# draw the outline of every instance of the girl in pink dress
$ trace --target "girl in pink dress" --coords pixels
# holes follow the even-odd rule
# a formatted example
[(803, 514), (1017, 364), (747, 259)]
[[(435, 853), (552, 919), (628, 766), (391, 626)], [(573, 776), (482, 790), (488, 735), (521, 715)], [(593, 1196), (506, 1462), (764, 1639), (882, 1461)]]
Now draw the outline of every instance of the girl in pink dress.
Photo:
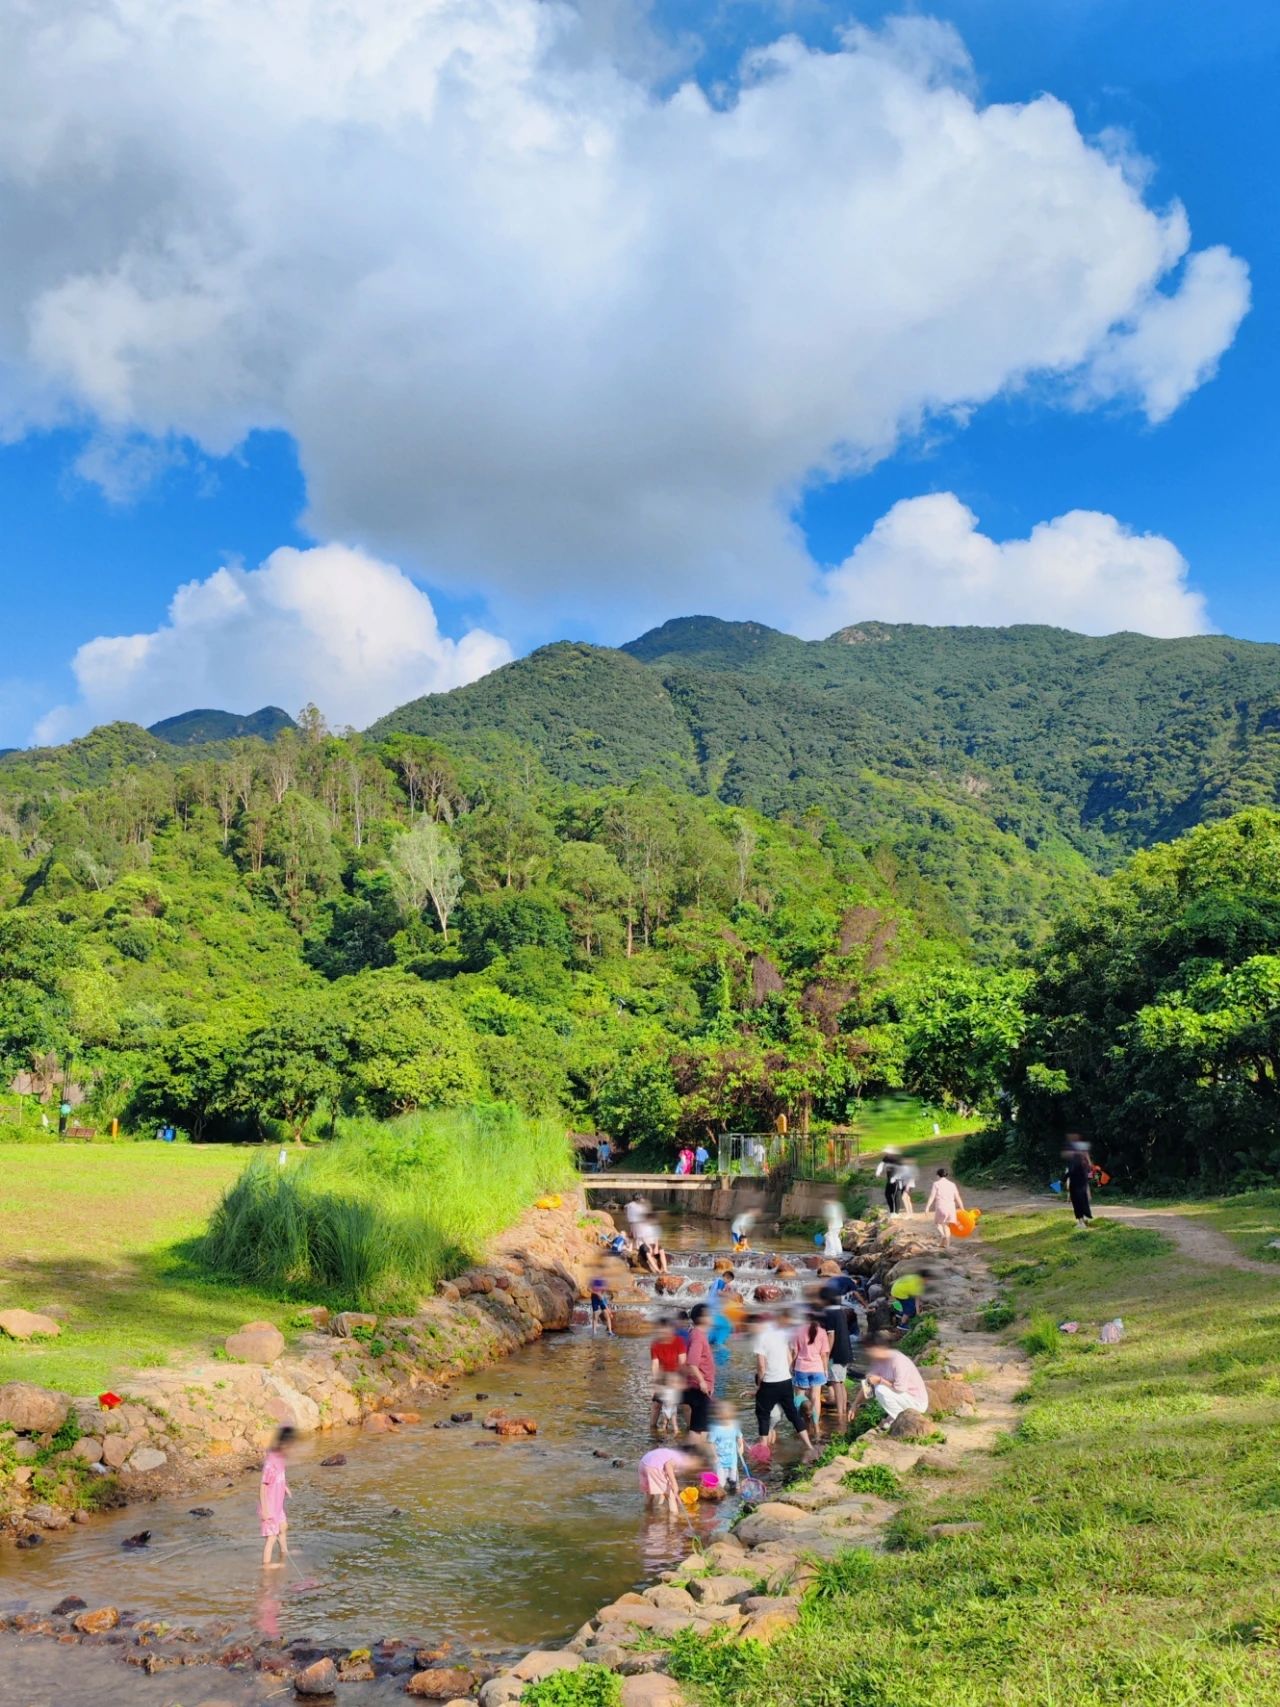
[(289, 1555), (287, 1543), (287, 1519), (285, 1513), (285, 1502), (289, 1494), (286, 1476), (286, 1455), (295, 1438), (295, 1430), (287, 1425), (278, 1430), (275, 1440), (264, 1461), (260, 1486), (259, 1505), (261, 1535), (265, 1538), (262, 1564), (265, 1569), (272, 1566), (275, 1547), (279, 1543), (281, 1555), (278, 1565), (282, 1566)]

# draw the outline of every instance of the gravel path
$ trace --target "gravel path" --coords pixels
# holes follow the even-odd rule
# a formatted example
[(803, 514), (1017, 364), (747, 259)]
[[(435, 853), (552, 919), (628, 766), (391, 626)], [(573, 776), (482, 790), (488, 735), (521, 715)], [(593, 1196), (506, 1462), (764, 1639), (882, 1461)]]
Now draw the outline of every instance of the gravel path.
[[(1174, 1209), (1144, 1209), (1118, 1204), (1099, 1204), (1095, 1201), (1095, 1216), (1161, 1232), (1173, 1241), (1180, 1249), (1199, 1263), (1280, 1278), (1280, 1264), (1244, 1256), (1226, 1236)], [(1051, 1193), (1030, 1193), (1013, 1187), (990, 1189), (962, 1188), (966, 1204), (987, 1213), (995, 1211), (1039, 1212), (1053, 1209), (1065, 1215), (1070, 1212), (1063, 1198)]]

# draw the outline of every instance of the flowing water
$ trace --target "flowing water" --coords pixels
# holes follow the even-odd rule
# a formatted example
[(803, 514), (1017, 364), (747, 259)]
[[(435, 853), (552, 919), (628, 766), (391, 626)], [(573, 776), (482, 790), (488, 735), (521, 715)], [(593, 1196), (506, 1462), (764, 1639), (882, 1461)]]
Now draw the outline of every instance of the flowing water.
[[(264, 1638), (355, 1648), (394, 1635), (463, 1659), (470, 1653), (500, 1659), (526, 1647), (563, 1642), (605, 1601), (648, 1580), (688, 1552), (692, 1531), (707, 1539), (732, 1518), (734, 1505), (704, 1506), (689, 1523), (645, 1516), (637, 1487), (636, 1463), (648, 1446), (648, 1339), (595, 1338), (580, 1324), (570, 1333), (548, 1335), (422, 1408), (422, 1421), (392, 1435), (327, 1434), (300, 1447), (290, 1469), (291, 1568), (263, 1575), (256, 1518), (257, 1472), (242, 1473), (217, 1490), (129, 1509), (58, 1534), (30, 1553), (0, 1548), (0, 1610), (47, 1610), (66, 1593), (216, 1634), (215, 1647)], [(261, 1679), (235, 1684), (202, 1668), (157, 1693), (130, 1668), (98, 1679), (100, 1654), (9, 1637), (24, 1657), (10, 1681), (31, 1671), (32, 1686), (13, 1699), (31, 1703), (92, 1699), (101, 1707), (138, 1700), (257, 1699)], [(685, 1222), (671, 1237), (672, 1269), (692, 1284), (711, 1279), (710, 1246), (724, 1243), (724, 1229)], [(537, 1438), (500, 1441), (478, 1425), (491, 1406), (538, 1420)], [(722, 1390), (738, 1398), (749, 1440), (750, 1353), (737, 1335)], [(737, 1266), (744, 1296), (767, 1277), (761, 1258)], [(55, 1680), (88, 1664), (96, 1681), (59, 1691)], [(133, 1552), (120, 1543), (145, 1526), (153, 1532), (149, 1546)], [(476, 1412), (471, 1423), (434, 1428), (462, 1409)], [(345, 1451), (346, 1465), (323, 1469), (320, 1458)], [(191, 1516), (191, 1506), (212, 1508), (209, 1517)], [(784, 1238), (776, 1248), (813, 1248)]]

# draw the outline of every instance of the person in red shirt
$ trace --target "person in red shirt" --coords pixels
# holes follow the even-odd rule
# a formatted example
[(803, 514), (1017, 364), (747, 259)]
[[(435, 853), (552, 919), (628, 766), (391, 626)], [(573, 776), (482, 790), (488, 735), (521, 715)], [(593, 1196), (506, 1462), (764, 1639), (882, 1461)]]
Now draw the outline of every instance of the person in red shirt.
[(705, 1438), (708, 1422), (710, 1401), (715, 1391), (715, 1363), (707, 1332), (711, 1312), (707, 1304), (699, 1304), (690, 1311), (691, 1330), (685, 1356), (686, 1382), (684, 1401), (690, 1410), (689, 1433), (691, 1440), (700, 1441)]
[(674, 1318), (664, 1318), (659, 1326), (659, 1335), (650, 1345), (651, 1360), (652, 1398), (650, 1427), (652, 1432), (657, 1430), (662, 1406), (662, 1389), (671, 1376), (677, 1376), (683, 1385), (685, 1377), (686, 1346), (679, 1336)]

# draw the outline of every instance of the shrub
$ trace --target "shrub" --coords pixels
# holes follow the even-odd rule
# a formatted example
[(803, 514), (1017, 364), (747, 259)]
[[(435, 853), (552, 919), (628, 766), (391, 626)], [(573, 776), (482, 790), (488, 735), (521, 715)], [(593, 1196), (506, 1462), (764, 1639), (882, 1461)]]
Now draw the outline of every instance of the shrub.
[(506, 1105), (492, 1104), (461, 1111), (408, 1115), (386, 1125), (367, 1120), (349, 1122), (338, 1140), (281, 1169), (273, 1157), (256, 1157), (224, 1195), (196, 1252), (207, 1271), (280, 1294), (322, 1297), (345, 1308), (410, 1308), (442, 1279), (475, 1261), (488, 1238), (512, 1222), (540, 1192), (567, 1183), (572, 1163), (560, 1123), (526, 1119)]
[(988, 1331), (995, 1332), (1009, 1325), (1017, 1315), (1016, 1309), (1005, 1298), (996, 1298), (984, 1305), (979, 1313), (982, 1326)]
[(718, 1630), (703, 1636), (684, 1630), (672, 1640), (669, 1652), (669, 1674), (679, 1682), (695, 1685), (705, 1707), (733, 1707), (743, 1689), (758, 1683), (763, 1677), (766, 1665), (766, 1651), (762, 1644), (753, 1640), (733, 1641)]
[(817, 1575), (810, 1590), (810, 1598), (820, 1601), (834, 1600), (842, 1596), (860, 1594), (867, 1590), (875, 1573), (876, 1566), (873, 1554), (864, 1548), (850, 1550), (820, 1564)]
[(554, 1673), (528, 1686), (521, 1698), (526, 1707), (618, 1707), (621, 1700), (621, 1677), (602, 1665), (587, 1664), (576, 1670)]
[(859, 1410), (849, 1426), (849, 1439), (856, 1440), (875, 1429), (885, 1419), (885, 1414), (881, 1406), (876, 1401), (871, 1400)]
[(936, 1320), (930, 1316), (920, 1316), (902, 1337), (898, 1347), (904, 1354), (914, 1359), (918, 1358), (937, 1338), (939, 1330)]
[(903, 1498), (903, 1491), (897, 1475), (889, 1466), (881, 1464), (858, 1465), (842, 1478), (842, 1485), (852, 1491), (870, 1494), (889, 1499)]
[(1055, 1356), (1061, 1349), (1062, 1339), (1057, 1324), (1052, 1317), (1038, 1312), (1031, 1319), (1028, 1329), (1021, 1337), (1020, 1343), (1029, 1356)]

